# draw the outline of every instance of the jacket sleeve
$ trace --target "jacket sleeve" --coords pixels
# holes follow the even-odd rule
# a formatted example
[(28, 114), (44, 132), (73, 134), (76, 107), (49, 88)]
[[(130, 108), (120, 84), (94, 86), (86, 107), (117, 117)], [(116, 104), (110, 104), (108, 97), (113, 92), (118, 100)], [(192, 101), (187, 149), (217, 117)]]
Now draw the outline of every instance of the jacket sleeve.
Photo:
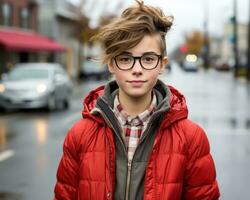
[(210, 148), (209, 144), (208, 139), (204, 131), (199, 126), (195, 125), (192, 129), (196, 131), (189, 131), (193, 133), (190, 139), (188, 152), (189, 152), (186, 168), (185, 174), (185, 178), (183, 192), (183, 199), (188, 200), (215, 200), (219, 199), (220, 194), (218, 186), (216, 179), (216, 172), (214, 162), (212, 157), (210, 153)]
[(55, 193), (54, 200), (75, 200), (77, 199), (78, 187), (78, 167), (79, 167), (77, 154), (75, 141), (73, 133), (73, 129), (71, 129), (68, 133), (64, 141), (63, 148), (63, 155), (59, 164), (57, 172), (57, 181), (55, 186), (54, 193)]

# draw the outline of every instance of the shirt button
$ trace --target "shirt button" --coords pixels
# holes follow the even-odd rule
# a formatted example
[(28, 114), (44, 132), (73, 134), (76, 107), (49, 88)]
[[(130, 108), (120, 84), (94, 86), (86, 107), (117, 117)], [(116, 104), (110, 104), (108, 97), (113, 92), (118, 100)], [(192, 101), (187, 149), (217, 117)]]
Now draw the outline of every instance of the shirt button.
[(107, 195), (108, 200), (111, 196), (111, 192), (108, 192)]

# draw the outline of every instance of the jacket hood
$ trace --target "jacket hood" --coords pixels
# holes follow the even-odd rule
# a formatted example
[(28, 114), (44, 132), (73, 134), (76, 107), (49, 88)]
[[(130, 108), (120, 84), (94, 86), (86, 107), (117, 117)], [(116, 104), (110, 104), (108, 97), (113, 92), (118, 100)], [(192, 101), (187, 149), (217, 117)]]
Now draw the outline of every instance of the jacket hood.
[[(160, 93), (161, 99), (159, 103), (158, 101), (158, 105), (161, 104), (161, 106), (169, 107), (169, 108), (164, 119), (164, 124), (168, 125), (172, 123), (181, 119), (184, 119), (188, 117), (188, 111), (185, 98), (178, 90), (173, 87), (169, 85), (166, 85), (161, 81), (159, 79), (154, 88), (154, 90), (158, 95), (157, 94), (158, 97)], [(105, 122), (104, 121), (100, 115), (98, 115), (94, 114), (95, 106), (98, 98), (100, 98), (104, 99), (107, 104), (111, 107), (112, 107), (113, 103), (110, 97), (111, 97), (118, 88), (118, 84), (114, 81), (110, 81), (107, 85), (103, 85), (93, 90), (88, 94), (84, 100), (83, 104), (84, 106), (82, 112), (82, 116), (85, 118), (90, 118), (95, 120), (101, 123)], [(165, 101), (165, 104), (161, 103)]]

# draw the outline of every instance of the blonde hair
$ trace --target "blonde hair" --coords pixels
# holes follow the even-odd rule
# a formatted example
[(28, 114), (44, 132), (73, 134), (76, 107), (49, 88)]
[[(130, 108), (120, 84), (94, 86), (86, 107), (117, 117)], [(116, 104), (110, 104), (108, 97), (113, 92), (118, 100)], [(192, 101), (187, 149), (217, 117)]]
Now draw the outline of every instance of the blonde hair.
[(170, 29), (172, 25), (173, 17), (171, 16), (165, 16), (163, 12), (160, 8), (147, 5), (144, 5), (144, 2), (136, 0), (137, 4), (134, 6), (129, 7), (122, 12), (121, 16), (117, 18), (107, 25), (103, 26), (100, 30), (99, 34), (95, 38), (100, 41), (103, 49), (103, 53), (102, 62), (106, 63), (115, 56), (125, 51), (134, 47), (142, 40), (145, 35), (151, 35), (158, 34), (161, 36), (160, 47), (162, 56), (166, 55), (166, 48), (165, 37), (167, 33)]

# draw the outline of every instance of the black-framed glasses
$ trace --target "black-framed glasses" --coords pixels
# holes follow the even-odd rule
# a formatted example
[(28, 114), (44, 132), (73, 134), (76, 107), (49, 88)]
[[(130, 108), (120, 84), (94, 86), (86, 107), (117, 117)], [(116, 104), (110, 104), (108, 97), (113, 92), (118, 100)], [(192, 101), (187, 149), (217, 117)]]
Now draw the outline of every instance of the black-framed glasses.
[(129, 70), (133, 68), (137, 59), (138, 59), (142, 68), (146, 70), (150, 70), (155, 69), (158, 65), (159, 62), (162, 57), (161, 55), (153, 54), (145, 54), (141, 56), (136, 57), (128, 54), (121, 54), (116, 56), (115, 55), (114, 60), (115, 62), (117, 67), (121, 70)]

